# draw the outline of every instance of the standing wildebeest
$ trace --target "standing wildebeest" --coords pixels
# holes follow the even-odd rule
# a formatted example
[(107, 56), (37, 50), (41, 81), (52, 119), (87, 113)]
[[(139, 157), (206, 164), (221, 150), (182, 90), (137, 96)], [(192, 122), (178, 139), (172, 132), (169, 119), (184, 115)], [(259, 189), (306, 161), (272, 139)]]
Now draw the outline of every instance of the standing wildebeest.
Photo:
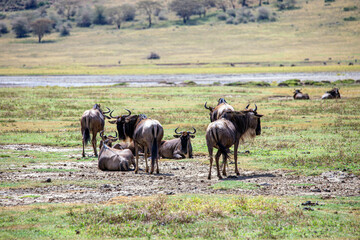
[(101, 130), (100, 135), (102, 139), (102, 143), (99, 154), (98, 161), (98, 167), (100, 170), (107, 171), (127, 171), (131, 170), (129, 165), (133, 165), (135, 168), (134, 156), (131, 151), (132, 150), (127, 149), (121, 150), (113, 148), (111, 148), (112, 143), (118, 140), (116, 137), (103, 135), (103, 130), (102, 132)]
[(229, 104), (228, 104), (224, 98), (220, 98), (218, 101), (218, 105), (215, 107), (209, 107), (207, 106), (207, 102), (205, 102), (204, 107), (210, 111), (210, 121), (212, 122), (216, 120), (220, 119), (220, 118), (224, 112), (229, 110), (234, 111), (234, 108)]
[(80, 121), (81, 123), (81, 131), (82, 135), (83, 151), (82, 156), (85, 157), (85, 145), (87, 145), (90, 140), (90, 131), (92, 134), (92, 144), (95, 155), (95, 156), (99, 156), (97, 155), (96, 144), (96, 137), (97, 133), (103, 130), (105, 124), (104, 117), (105, 117), (109, 119), (111, 118), (105, 115), (105, 114), (110, 112), (110, 111), (109, 107), (107, 112), (103, 112), (100, 107), (100, 104), (95, 104), (92, 109), (85, 111), (82, 116)]
[(211, 179), (211, 171), (213, 160), (213, 149), (214, 147), (218, 149), (215, 157), (217, 169), (217, 176), (222, 179), (220, 172), (219, 165), (219, 159), (220, 155), (223, 155), (223, 175), (226, 176), (226, 164), (228, 156), (228, 151), (231, 146), (234, 145), (235, 172), (238, 176), (240, 174), (238, 169), (237, 162), (237, 154), (239, 143), (244, 140), (245, 136), (254, 137), (261, 134), (261, 128), (260, 119), (262, 115), (257, 114), (257, 107), (254, 109), (249, 109), (242, 111), (231, 111), (225, 112), (221, 119), (219, 119), (209, 124), (206, 133), (206, 138), (210, 160), (210, 168), (209, 172), (208, 179)]
[(296, 89), (294, 92), (293, 98), (296, 99), (310, 99), (308, 94), (304, 94), (300, 91), (302, 90)]
[(160, 152), (160, 156), (164, 158), (168, 158), (181, 159), (186, 157), (191, 158), (193, 157), (192, 151), (191, 138), (195, 138), (195, 136), (196, 130), (193, 126), (194, 132), (187, 131), (177, 132), (178, 127), (174, 130), (177, 135), (174, 135), (175, 139), (164, 141), (161, 142)]
[(335, 99), (339, 98), (339, 99), (341, 98), (340, 93), (338, 88), (334, 88), (331, 90), (326, 92), (322, 97), (322, 99), (332, 99), (336, 98)]
[(158, 164), (159, 156), (159, 149), (164, 132), (162, 127), (160, 123), (156, 120), (148, 118), (143, 114), (137, 115), (131, 115), (131, 111), (125, 109), (130, 113), (127, 115), (118, 116), (114, 117), (110, 114), (111, 117), (117, 119), (113, 121), (109, 121), (108, 123), (117, 124), (117, 129), (119, 133), (119, 139), (125, 140), (128, 136), (134, 143), (136, 159), (136, 166), (135, 173), (138, 173), (138, 169), (139, 167), (138, 162), (139, 154), (138, 152), (139, 148), (143, 148), (144, 152), (144, 156), (146, 164), (146, 172), (149, 172), (148, 162), (147, 161), (148, 152), (150, 149), (151, 161), (151, 167), (150, 174), (154, 173), (154, 166), (156, 162), (156, 173), (159, 173), (159, 168)]

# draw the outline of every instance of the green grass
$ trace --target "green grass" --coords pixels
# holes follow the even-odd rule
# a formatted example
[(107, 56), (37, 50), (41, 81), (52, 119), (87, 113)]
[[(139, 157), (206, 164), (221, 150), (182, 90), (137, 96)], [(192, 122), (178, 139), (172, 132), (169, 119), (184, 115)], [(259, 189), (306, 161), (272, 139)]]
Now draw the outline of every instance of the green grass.
[(229, 180), (224, 180), (226, 181), (222, 181), (211, 186), (211, 188), (219, 190), (237, 189), (255, 189), (259, 187), (254, 183), (251, 183), (234, 180), (235, 181)]
[[(252, 239), (287, 238), (358, 238), (360, 224), (358, 216), (360, 199), (358, 197), (323, 200), (316, 197), (284, 198), (219, 195), (206, 196), (200, 195), (182, 195), (170, 197), (160, 195), (156, 197), (136, 198), (129, 202), (115, 202), (111, 205), (89, 205), (43, 204), (30, 206), (3, 208), (0, 213), (0, 238), (5, 239), (92, 239), (143, 238), (162, 239), (196, 238), (227, 239), (252, 238)], [(309, 200), (314, 202), (319, 201), (320, 205), (312, 207), (315, 211), (306, 211), (302, 209), (301, 203)]]
[[(1, 101), (0, 120), (0, 144), (32, 144), (81, 148), (81, 139), (79, 118), (84, 111), (92, 107), (95, 102), (114, 110), (115, 116), (124, 113), (124, 108), (128, 108), (135, 114), (143, 113), (152, 118), (159, 120), (165, 130), (164, 139), (171, 139), (175, 128), (179, 127), (183, 130), (197, 128), (196, 138), (192, 142), (195, 154), (208, 155), (204, 134), (209, 123), (208, 112), (202, 105), (207, 101), (210, 106), (215, 105), (218, 98), (223, 97), (237, 109), (242, 109), (249, 103), (256, 103), (259, 108), (259, 113), (265, 115), (262, 119), (262, 134), (256, 138), (254, 143), (240, 146), (240, 151), (249, 150), (250, 154), (240, 156), (240, 166), (249, 169), (287, 169), (302, 174), (318, 174), (324, 171), (347, 169), (356, 174), (360, 174), (359, 152), (360, 142), (357, 134), (360, 127), (359, 118), (355, 114), (360, 107), (359, 102), (360, 86), (356, 84), (347, 85), (342, 82), (340, 91), (344, 99), (325, 101), (317, 100), (330, 88), (325, 86), (305, 86), (302, 92), (309, 93), (311, 101), (278, 100), (276, 96), (292, 96), (293, 87), (221, 86), (156, 87), (146, 88), (116, 87), (94, 87), (72, 88), (50, 87), (24, 88), (0, 88)], [(1, 158), (0, 167), (9, 172), (9, 163), (16, 169), (24, 164), (39, 163), (49, 163), (59, 161), (74, 161), (69, 156), (80, 154), (80, 150), (68, 152), (51, 152), (25, 151), (20, 154), (15, 150), (0, 150)], [(114, 132), (116, 126), (106, 123), (105, 127), (107, 132)], [(91, 148), (87, 147), (86, 153), (92, 153)]]

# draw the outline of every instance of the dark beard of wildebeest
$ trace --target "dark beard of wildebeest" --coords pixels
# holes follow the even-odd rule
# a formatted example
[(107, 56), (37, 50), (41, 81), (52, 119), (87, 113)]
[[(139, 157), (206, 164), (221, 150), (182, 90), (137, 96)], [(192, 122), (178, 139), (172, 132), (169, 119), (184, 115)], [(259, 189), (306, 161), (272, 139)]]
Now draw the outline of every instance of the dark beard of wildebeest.
[(178, 127), (175, 130), (176, 135), (174, 135), (175, 139), (164, 141), (161, 142), (160, 152), (160, 156), (164, 158), (168, 158), (181, 159), (186, 157), (191, 158), (193, 157), (191, 141), (191, 138), (195, 138), (194, 134), (196, 133), (196, 130), (193, 126), (194, 132), (186, 131), (177, 132)]
[(219, 179), (223, 179), (220, 173), (219, 158), (221, 154), (223, 157), (223, 175), (226, 176), (226, 163), (227, 161), (229, 148), (234, 144), (234, 150), (235, 172), (238, 176), (240, 174), (238, 169), (237, 160), (237, 154), (238, 148), (240, 141), (244, 141), (247, 136), (254, 137), (261, 134), (261, 124), (260, 119), (262, 115), (257, 114), (257, 108), (255, 104), (255, 109), (247, 109), (243, 111), (229, 111), (224, 113), (221, 119), (219, 119), (209, 124), (206, 133), (206, 140), (209, 154), (210, 162), (210, 167), (209, 172), (208, 179), (211, 179), (211, 171), (213, 160), (213, 149), (214, 147), (218, 149), (215, 158), (217, 170), (217, 175)]
[(98, 168), (103, 171), (128, 171), (134, 169), (130, 169), (130, 165), (133, 165), (135, 168), (134, 156), (131, 151), (132, 150), (127, 149), (123, 150), (116, 149), (111, 147), (112, 143), (118, 140), (117, 135), (116, 137), (110, 136), (112, 135), (107, 136), (102, 133), (105, 132), (101, 130), (100, 135), (102, 139), (99, 153), (98, 162)]
[(308, 94), (304, 94), (300, 91), (302, 90), (297, 89), (293, 91), (295, 92), (294, 93), (293, 98), (297, 100), (302, 99), (309, 99), (309, 95)]
[(207, 102), (205, 102), (204, 107), (210, 111), (209, 116), (210, 114), (210, 121), (212, 122), (216, 120), (221, 118), (222, 114), (226, 111), (230, 111), (228, 110), (234, 111), (234, 108), (230, 105), (228, 104), (224, 98), (220, 98), (218, 101), (218, 105), (215, 107), (209, 107), (207, 106)]
[[(135, 173), (138, 173), (139, 165), (138, 163), (139, 155), (138, 151), (141, 146), (144, 151), (144, 156), (146, 164), (146, 172), (149, 172), (151, 175), (154, 171), (155, 163), (156, 165), (156, 173), (159, 173), (159, 168), (158, 164), (159, 156), (159, 149), (164, 132), (162, 127), (160, 123), (156, 120), (148, 118), (143, 114), (137, 115), (131, 115), (131, 111), (126, 109), (130, 113), (127, 115), (113, 117), (111, 113), (110, 116), (117, 120), (111, 121), (108, 123), (117, 124), (117, 129), (119, 133), (119, 139), (125, 140), (128, 136), (134, 143), (136, 159), (136, 164)], [(150, 150), (151, 160), (151, 168), (150, 172), (149, 169), (147, 159), (149, 150)]]
[(82, 116), (80, 121), (81, 123), (81, 129), (83, 148), (82, 156), (85, 157), (85, 145), (87, 145), (90, 140), (90, 133), (92, 133), (92, 144), (95, 156), (99, 156), (97, 155), (96, 144), (96, 137), (97, 133), (103, 130), (105, 125), (105, 121), (104, 118), (110, 119), (111, 118), (105, 115), (111, 111), (108, 107), (108, 111), (104, 113), (101, 109), (99, 104), (95, 104), (92, 109), (85, 111)]
[(334, 88), (331, 90), (326, 92), (322, 97), (322, 99), (338, 99), (336, 98), (340, 99), (341, 98), (340, 93), (338, 88)]

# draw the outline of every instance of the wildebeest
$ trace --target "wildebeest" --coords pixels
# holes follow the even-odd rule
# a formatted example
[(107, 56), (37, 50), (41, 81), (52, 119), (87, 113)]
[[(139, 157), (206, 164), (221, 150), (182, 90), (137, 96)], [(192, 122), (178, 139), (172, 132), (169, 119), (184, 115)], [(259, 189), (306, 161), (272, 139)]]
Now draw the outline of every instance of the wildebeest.
[(104, 113), (100, 107), (100, 104), (95, 104), (92, 109), (85, 111), (82, 116), (80, 121), (81, 123), (81, 130), (83, 147), (83, 151), (82, 156), (85, 157), (85, 145), (87, 145), (90, 140), (90, 133), (92, 133), (92, 144), (95, 156), (99, 156), (97, 155), (96, 144), (96, 134), (104, 129), (105, 122), (104, 118), (106, 118), (110, 119), (111, 118), (105, 115), (105, 114), (110, 112), (111, 110), (107, 107), (108, 111)]
[(215, 107), (209, 107), (207, 106), (207, 102), (205, 102), (204, 107), (210, 111), (210, 121), (212, 122), (220, 118), (224, 112), (229, 110), (234, 111), (234, 108), (229, 104), (228, 104), (224, 98), (220, 98), (218, 101), (218, 105)]
[(322, 97), (322, 99), (332, 99), (336, 98), (335, 99), (339, 98), (339, 99), (341, 98), (340, 93), (338, 88), (334, 88), (331, 90), (326, 92)]
[(118, 140), (116, 137), (109, 136), (103, 135), (103, 130), (99, 133), (102, 138), (102, 143), (99, 154), (98, 161), (98, 167), (100, 170), (107, 171), (127, 171), (131, 170), (130, 167), (132, 164), (135, 168), (134, 156), (131, 151), (132, 150), (126, 149), (122, 150), (116, 149), (111, 147), (112, 143)]
[(156, 162), (156, 173), (159, 173), (159, 168), (158, 164), (159, 156), (159, 149), (164, 132), (162, 127), (160, 123), (156, 120), (148, 118), (143, 114), (137, 115), (131, 115), (131, 111), (126, 109), (130, 113), (127, 115), (118, 116), (114, 117), (110, 114), (110, 116), (117, 120), (111, 121), (108, 123), (117, 124), (117, 129), (119, 133), (119, 138), (123, 140), (130, 138), (134, 143), (136, 159), (136, 166), (135, 173), (138, 173), (138, 161), (139, 155), (138, 151), (141, 146), (144, 150), (144, 154), (146, 165), (146, 172), (150, 172), (149, 171), (147, 156), (150, 149), (151, 161), (151, 167), (150, 174), (154, 173), (154, 167)]
[(193, 126), (194, 132), (186, 131), (177, 132), (178, 127), (175, 130), (176, 135), (174, 135), (175, 139), (163, 141), (161, 143), (160, 152), (160, 156), (164, 158), (168, 158), (181, 159), (187, 157), (187, 158), (191, 158), (193, 157), (191, 141), (191, 138), (195, 138), (196, 129)]
[(296, 89), (294, 92), (293, 98), (296, 99), (310, 99), (308, 94), (305, 93), (305, 94), (300, 91), (302, 90)]
[(219, 158), (221, 154), (223, 157), (223, 175), (226, 176), (226, 163), (227, 161), (229, 148), (234, 145), (235, 172), (238, 176), (240, 174), (238, 169), (237, 160), (237, 154), (238, 148), (240, 141), (244, 141), (245, 136), (248, 137), (254, 137), (261, 134), (261, 126), (260, 119), (262, 116), (257, 113), (257, 107), (254, 109), (247, 109), (243, 111), (229, 111), (225, 112), (221, 118), (209, 124), (206, 133), (206, 139), (210, 160), (210, 168), (209, 172), (208, 179), (211, 179), (211, 171), (213, 160), (213, 149), (214, 147), (218, 149), (215, 157), (217, 169), (217, 176), (222, 179), (220, 172), (219, 165)]

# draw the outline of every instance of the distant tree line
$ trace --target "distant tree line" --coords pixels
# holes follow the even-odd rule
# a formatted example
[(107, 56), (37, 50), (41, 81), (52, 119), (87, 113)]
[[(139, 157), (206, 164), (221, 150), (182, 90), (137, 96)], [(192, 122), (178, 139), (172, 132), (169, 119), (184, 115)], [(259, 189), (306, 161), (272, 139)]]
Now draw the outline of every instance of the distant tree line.
[[(68, 36), (73, 25), (80, 27), (89, 27), (93, 25), (108, 25), (113, 24), (120, 30), (124, 23), (134, 21), (137, 16), (143, 15), (147, 23), (147, 28), (151, 28), (156, 18), (160, 21), (168, 19), (167, 15), (170, 11), (180, 18), (183, 24), (187, 24), (193, 15), (202, 18), (206, 17), (209, 9), (216, 9), (223, 12), (217, 15), (217, 19), (225, 21), (229, 24), (237, 24), (259, 21), (275, 21), (275, 14), (271, 13), (270, 9), (262, 5), (269, 4), (269, 0), (172, 0), (165, 6), (158, 1), (150, 0), (143, 0), (139, 1), (135, 4), (130, 4), (126, 3), (116, 7), (107, 8), (100, 5), (91, 6), (86, 4), (86, 1), (78, 0), (3, 0), (1, 7), (10, 6), (21, 6), (25, 9), (33, 9), (33, 11), (21, 12), (12, 17), (11, 28), (17, 38), (27, 37), (32, 34), (38, 37), (38, 42), (42, 41), (44, 35), (56, 31), (62, 36)], [(272, 0), (280, 10), (293, 8), (296, 3), (295, 0)], [(8, 32), (6, 25), (0, 22), (0, 27), (7, 30), (0, 31), (0, 35)], [(0, 13), (0, 21), (2, 16)]]

